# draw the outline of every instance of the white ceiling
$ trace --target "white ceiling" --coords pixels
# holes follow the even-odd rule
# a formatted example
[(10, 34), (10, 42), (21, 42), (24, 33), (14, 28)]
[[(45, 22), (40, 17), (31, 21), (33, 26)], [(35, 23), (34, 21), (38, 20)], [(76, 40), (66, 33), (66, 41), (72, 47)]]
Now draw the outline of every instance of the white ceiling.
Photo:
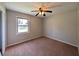
[[(65, 12), (72, 9), (77, 8), (79, 3), (77, 2), (3, 2), (3, 3), (7, 9), (13, 10), (16, 11), (21, 12), (35, 16), (34, 15), (37, 13), (35, 12), (30, 12), (33, 10), (38, 10), (36, 9), (42, 5), (42, 4), (50, 6), (51, 8), (48, 9), (53, 11), (53, 13), (49, 14), (51, 13), (46, 13), (46, 17), (47, 16), (53, 15), (58, 13)], [(56, 5), (61, 5), (61, 6), (53, 8), (54, 7), (51, 7)], [(40, 15), (39, 15), (38, 17), (44, 17)]]

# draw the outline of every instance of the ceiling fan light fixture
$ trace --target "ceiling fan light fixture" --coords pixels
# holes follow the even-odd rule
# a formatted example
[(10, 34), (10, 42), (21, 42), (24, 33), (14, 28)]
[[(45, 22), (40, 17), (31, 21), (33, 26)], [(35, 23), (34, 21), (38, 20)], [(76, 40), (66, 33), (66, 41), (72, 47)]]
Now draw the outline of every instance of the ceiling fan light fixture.
[(42, 16), (44, 13), (46, 12), (42, 12)]
[(41, 11), (40, 13), (39, 11), (39, 15), (42, 15)]
[(46, 12), (39, 12), (39, 15), (42, 15)]

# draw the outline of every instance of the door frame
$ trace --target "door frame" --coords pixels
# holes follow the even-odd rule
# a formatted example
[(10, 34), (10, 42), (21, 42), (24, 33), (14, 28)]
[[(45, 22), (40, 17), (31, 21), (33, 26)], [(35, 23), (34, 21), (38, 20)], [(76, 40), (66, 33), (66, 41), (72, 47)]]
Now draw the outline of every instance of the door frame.
[(0, 11), (2, 12), (2, 55), (4, 55), (6, 46), (6, 29), (7, 31), (6, 26), (6, 14), (5, 9), (2, 5), (2, 7), (0, 7)]

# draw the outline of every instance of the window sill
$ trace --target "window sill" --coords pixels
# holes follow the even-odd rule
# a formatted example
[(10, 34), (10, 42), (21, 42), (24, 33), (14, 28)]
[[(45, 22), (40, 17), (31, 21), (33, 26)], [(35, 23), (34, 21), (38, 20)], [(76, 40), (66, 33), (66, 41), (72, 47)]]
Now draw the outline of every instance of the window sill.
[(16, 35), (24, 34), (28, 34), (30, 32), (23, 32), (19, 33), (16, 33)]

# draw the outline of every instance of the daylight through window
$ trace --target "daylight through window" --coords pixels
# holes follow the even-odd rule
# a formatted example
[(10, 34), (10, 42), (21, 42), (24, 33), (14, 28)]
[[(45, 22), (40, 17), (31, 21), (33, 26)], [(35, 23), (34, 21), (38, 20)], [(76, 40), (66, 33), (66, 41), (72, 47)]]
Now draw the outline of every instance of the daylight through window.
[(27, 19), (19, 18), (18, 19), (18, 33), (27, 32), (28, 32), (28, 20)]

